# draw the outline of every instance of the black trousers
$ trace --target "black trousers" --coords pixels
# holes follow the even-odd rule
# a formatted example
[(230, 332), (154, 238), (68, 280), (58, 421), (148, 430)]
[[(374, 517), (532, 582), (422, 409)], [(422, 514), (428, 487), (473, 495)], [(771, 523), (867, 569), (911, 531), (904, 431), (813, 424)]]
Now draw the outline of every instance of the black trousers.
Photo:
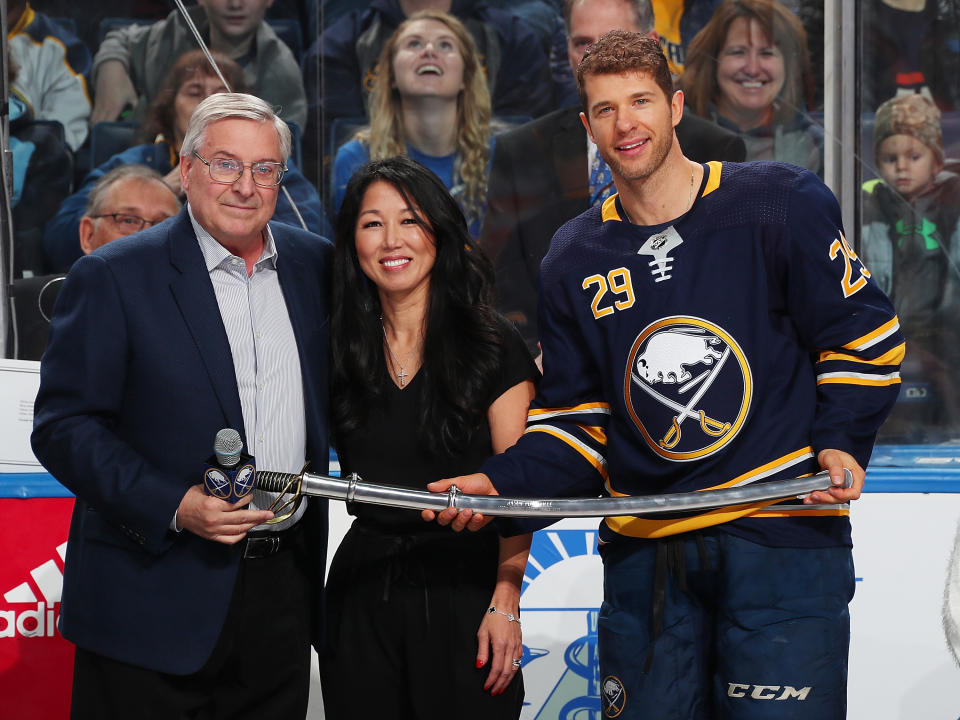
[(310, 679), (311, 595), (306, 568), (306, 550), (301, 543), (267, 558), (242, 560), (226, 622), (211, 657), (201, 670), (191, 675), (173, 675), (126, 664), (77, 647), (71, 711), (71, 720), (259, 720), (304, 718), (307, 711)]
[(490, 667), (476, 668), (477, 631), (490, 602), (496, 578), (498, 539), (497, 534), (411, 533), (381, 532), (355, 521), (337, 550), (325, 588), (326, 646), (319, 659), (326, 720), (344, 720), (373, 716), (380, 720), (513, 720), (519, 717), (524, 694), (522, 676), (519, 672), (503, 693), (495, 697), (482, 689)]

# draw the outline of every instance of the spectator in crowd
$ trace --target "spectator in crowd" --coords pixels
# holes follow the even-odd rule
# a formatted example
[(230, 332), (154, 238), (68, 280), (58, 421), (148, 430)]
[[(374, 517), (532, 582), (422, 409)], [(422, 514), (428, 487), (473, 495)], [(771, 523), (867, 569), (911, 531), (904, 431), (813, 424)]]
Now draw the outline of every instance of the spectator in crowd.
[[(341, 17), (356, 9), (359, 4), (354, 0), (318, 0), (321, 7), (320, 12), (326, 28), (337, 21)], [(319, 33), (311, 33), (310, 38), (316, 37)], [(369, 3), (364, 2), (359, 5), (366, 5)]]
[(160, 20), (168, 14), (173, 3), (168, 0), (80, 0), (34, 0), (33, 5), (52, 18), (71, 18), (76, 28), (76, 34), (88, 49), (97, 49), (101, 39), (101, 23), (106, 18), (123, 18), (148, 21)]
[(27, 0), (7, 0), (8, 40), (11, 58), (18, 65), (18, 74), (10, 89), (24, 101), (35, 119), (58, 121), (63, 127), (67, 144), (74, 152), (82, 145), (88, 134), (88, 122), (91, 112), (90, 100), (84, 76), (90, 71), (91, 61), (90, 52), (80, 40), (46, 16), (33, 10)]
[(484, 212), (492, 141), (490, 126), (490, 99), (478, 53), (472, 37), (463, 24), (449, 13), (425, 10), (414, 14), (400, 24), (383, 48), (372, 94), (370, 126), (338, 150), (335, 163), (334, 204), (339, 211), (348, 181), (355, 171), (369, 161), (397, 155), (408, 155), (437, 174), (464, 210), (473, 238), (478, 236)]
[[(400, 23), (420, 9), (443, 10), (456, 17), (467, 27), (477, 46), (492, 101), (492, 111), (495, 115), (535, 117), (553, 109), (553, 91), (548, 53), (536, 33), (518, 15), (472, 0), (372, 0), (368, 8), (355, 10), (324, 30), (304, 57), (304, 85), (307, 89), (311, 117), (318, 112), (321, 130), (319, 135), (307, 134), (307, 140), (326, 143), (332, 122), (338, 118), (367, 118), (369, 97), (374, 88), (381, 51)], [(317, 155), (317, 148), (310, 148), (309, 156), (314, 160)], [(319, 168), (310, 168), (308, 175), (315, 171), (319, 176)]]
[[(615, 191), (610, 173), (580, 121), (579, 97), (577, 103), (498, 136), (491, 171), (487, 210), (481, 246), (496, 261), (498, 308), (516, 323), (534, 354), (538, 340), (536, 310), (538, 269), (556, 229), (591, 206), (602, 202)], [(609, 30), (624, 29), (656, 37), (651, 0), (572, 0), (565, 7), (569, 67), (574, 72), (588, 46)], [(733, 133), (685, 111), (675, 130), (685, 154), (697, 161), (742, 161), (745, 156), (744, 142)]]
[(695, 37), (688, 48), (685, 70), (681, 82), (687, 106), (696, 113), (741, 134), (746, 144), (748, 160), (775, 160), (787, 162), (821, 173), (823, 165), (823, 131), (807, 115), (806, 109), (812, 100), (813, 84), (804, 28), (797, 16), (775, 0), (724, 0), (718, 7), (712, 19)]
[(570, 70), (566, 55), (566, 39), (563, 20), (563, 0), (488, 0), (488, 4), (509, 11), (523, 19), (529, 26), (539, 33), (549, 53), (551, 74), (554, 94), (552, 107), (560, 108), (576, 102), (577, 96), (576, 82)]
[[(245, 0), (229, 4), (222, 0), (198, 0), (198, 5), (188, 9), (191, 18), (210, 48), (230, 57), (243, 68), (246, 84), (252, 92), (277, 108), (282, 118), (304, 129), (307, 118), (306, 98), (301, 81), (299, 67), (292, 53), (263, 19), (271, 0)], [(91, 76), (95, 91), (95, 103), (90, 122), (115, 120), (130, 109), (130, 119), (141, 120), (156, 97), (168, 72), (171, 60), (196, 47), (196, 41), (179, 10), (175, 9), (163, 20), (149, 26), (133, 25), (108, 33), (95, 56)]]
[(960, 109), (960, 0), (869, 0), (862, 4), (863, 27), (862, 90), (861, 100), (863, 108), (873, 108), (897, 94), (919, 92), (930, 98), (944, 111)]
[[(89, 173), (80, 188), (65, 200), (56, 216), (48, 223), (44, 236), (44, 249), (50, 268), (65, 272), (82, 253), (77, 241), (80, 220), (87, 203), (87, 197), (94, 184), (113, 168), (129, 164), (146, 165), (158, 171), (178, 197), (183, 197), (178, 163), (180, 146), (192, 112), (201, 101), (210, 95), (227, 90), (201, 50), (192, 50), (180, 57), (173, 65), (154, 99), (143, 127), (145, 143), (134, 146), (112, 157)], [(275, 220), (301, 227), (297, 212), (301, 215), (308, 230), (329, 236), (329, 227), (316, 190), (288, 160), (288, 171), (284, 174), (282, 187), (286, 188), (296, 206), (296, 211), (282, 190), (278, 197)], [(247, 88), (242, 67), (216, 51), (212, 54), (231, 88), (241, 92)]]
[[(393, 157), (366, 165), (351, 179), (337, 225), (331, 329), (332, 422), (343, 473), (356, 472), (367, 481), (423, 489), (428, 481), (455, 475), (512, 445), (522, 433), (538, 372), (516, 331), (492, 309), (490, 265), (468, 236), (464, 215), (433, 173), (408, 158)], [(377, 682), (377, 717), (474, 720), (517, 720), (522, 706), (520, 591), (531, 535), (502, 539), (493, 530), (466, 539), (438, 526), (427, 526), (410, 510), (361, 505), (350, 510), (357, 516), (333, 559), (325, 595), (328, 632), (320, 666), (326, 716), (332, 720), (355, 718), (357, 697), (369, 691), (371, 677)]]
[(142, 165), (121, 165), (103, 175), (95, 184), (89, 194), (87, 207), (79, 224), (79, 242), (83, 254), (88, 254), (104, 244), (157, 224), (178, 213), (182, 204), (177, 196), (157, 171)]
[(694, 37), (710, 20), (719, 0), (658, 0), (656, 22), (655, 28), (672, 73), (676, 78), (683, 74), (687, 48)]
[[(43, 123), (35, 123), (30, 106), (15, 90), (8, 96), (9, 144), (12, 167), (10, 178), (10, 204), (13, 235), (13, 279), (26, 275), (44, 275), (46, 267), (42, 246), (42, 238), (45, 224), (69, 193), (72, 179), (72, 157), (59, 132)], [(7, 65), (8, 81), (13, 87), (19, 70), (17, 63), (10, 58), (12, 47), (7, 45), (8, 61)]]
[(172, 220), (110, 243), (78, 261), (67, 275), (51, 324), (49, 347), (42, 360), (31, 442), (38, 459), (76, 498), (65, 561), (59, 629), (76, 647), (71, 701), (72, 717), (117, 720), (132, 718), (305, 718), (308, 705), (311, 643), (320, 641), (319, 607), (328, 532), (325, 501), (312, 499), (287, 512), (270, 508), (278, 495), (253, 489), (232, 502), (204, 493), (203, 476), (218, 431), (233, 427), (259, 468), (296, 473), (311, 459), (323, 473), (327, 465), (327, 331), (330, 243), (300, 229), (269, 222), (291, 141), (288, 127), (261, 99), (245, 94), (214, 94), (198, 106), (184, 137), (180, 167), (188, 205)]
[(934, 443), (957, 438), (960, 431), (960, 304), (960, 175), (945, 170), (939, 111), (930, 99), (918, 94), (906, 94), (888, 100), (877, 109), (874, 133), (875, 158), (881, 178), (864, 183), (861, 254), (874, 279), (893, 301), (909, 348), (902, 372), (905, 390), (880, 434), (889, 442)]
[[(300, 53), (318, 34), (318, 28), (321, 22), (325, 24), (332, 22), (333, 18), (327, 0), (302, 0), (273, 0), (269, 5), (265, 17), (269, 23), (275, 20), (292, 21), (296, 24)], [(281, 34), (286, 43), (287, 35)], [(323, 9), (319, 7), (322, 3)]]

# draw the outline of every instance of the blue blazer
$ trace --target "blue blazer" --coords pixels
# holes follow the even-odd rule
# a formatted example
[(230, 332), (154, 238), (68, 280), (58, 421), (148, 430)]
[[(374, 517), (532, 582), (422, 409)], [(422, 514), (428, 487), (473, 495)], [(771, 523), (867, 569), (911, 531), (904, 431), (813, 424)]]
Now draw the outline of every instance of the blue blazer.
[[(199, 482), (217, 430), (230, 426), (245, 434), (231, 352), (209, 275), (186, 208), (177, 216), (137, 234), (112, 242), (76, 262), (67, 276), (51, 324), (50, 342), (42, 363), (32, 439), (35, 454), (52, 475), (77, 496), (66, 555), (60, 626), (62, 634), (77, 645), (120, 661), (168, 673), (187, 674), (199, 670), (211, 654), (225, 619), (242, 553), (242, 543), (230, 546), (205, 540), (187, 531), (175, 533), (168, 529), (186, 489)], [(328, 458), (327, 404), (328, 298), (332, 245), (316, 235), (286, 225), (270, 223), (277, 248), (277, 272), (299, 350), (305, 396), (307, 455), (314, 469), (326, 471)], [(310, 539), (314, 587), (319, 595), (325, 564), (327, 521), (325, 501), (311, 501), (305, 518)], [(278, 605), (283, 606), (282, 588), (278, 588)], [(319, 614), (319, 596), (312, 609)]]

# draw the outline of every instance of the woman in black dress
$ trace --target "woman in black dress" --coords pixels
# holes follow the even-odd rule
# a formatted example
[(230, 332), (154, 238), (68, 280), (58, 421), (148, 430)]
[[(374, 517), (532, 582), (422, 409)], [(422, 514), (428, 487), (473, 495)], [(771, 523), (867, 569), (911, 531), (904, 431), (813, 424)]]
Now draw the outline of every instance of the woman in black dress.
[[(333, 423), (342, 472), (356, 472), (366, 481), (423, 489), (433, 480), (474, 472), (485, 458), (512, 445), (523, 431), (537, 371), (517, 331), (491, 308), (491, 267), (470, 238), (462, 212), (438, 177), (407, 158), (397, 157), (365, 164), (350, 180), (338, 219), (331, 326)], [(349, 508), (356, 518), (336, 553), (326, 587), (326, 646), (321, 654), (321, 675), (326, 717), (336, 720), (371, 711), (378, 718), (518, 718), (522, 706), (520, 592), (531, 536), (501, 538), (491, 526), (481, 533), (459, 534), (422, 520), (416, 511), (357, 504)]]

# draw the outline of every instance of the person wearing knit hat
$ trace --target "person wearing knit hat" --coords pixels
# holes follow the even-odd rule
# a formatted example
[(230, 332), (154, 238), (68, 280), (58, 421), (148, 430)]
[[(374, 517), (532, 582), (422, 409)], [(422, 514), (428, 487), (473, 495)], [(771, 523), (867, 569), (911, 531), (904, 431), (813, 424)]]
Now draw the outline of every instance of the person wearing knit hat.
[(884, 103), (877, 109), (874, 132), (874, 154), (880, 175), (889, 186), (910, 201), (932, 189), (936, 176), (943, 168), (944, 159), (939, 109), (927, 98), (918, 94), (898, 95)]
[(899, 95), (883, 103), (877, 110), (874, 128), (874, 151), (879, 178), (863, 183), (860, 256), (875, 281), (894, 303), (907, 344), (907, 356), (901, 368), (902, 394), (879, 434), (879, 443), (936, 443), (953, 441), (960, 436), (960, 237), (960, 175), (946, 170), (938, 108), (928, 99), (920, 94)]

